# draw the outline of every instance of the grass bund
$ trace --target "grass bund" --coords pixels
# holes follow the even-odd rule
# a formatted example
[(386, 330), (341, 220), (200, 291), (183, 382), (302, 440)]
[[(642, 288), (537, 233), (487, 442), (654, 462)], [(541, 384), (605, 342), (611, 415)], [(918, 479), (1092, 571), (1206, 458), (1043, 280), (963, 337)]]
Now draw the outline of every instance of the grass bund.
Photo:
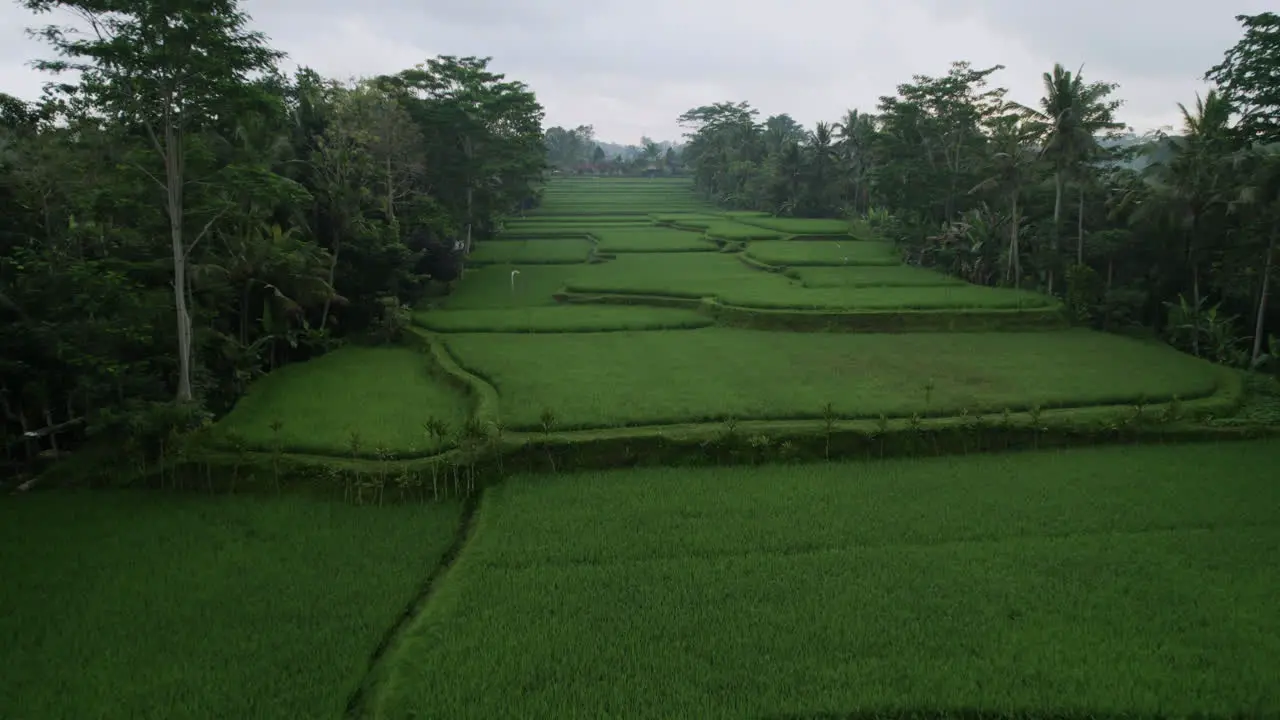
[(1280, 569), (1262, 559), (1280, 553), (1280, 488), (1273, 475), (1280, 444), (1271, 442), (1114, 448), (863, 463), (723, 469), (643, 469), (510, 479), (483, 498), (473, 536), (434, 597), (389, 657), (374, 716), (382, 720), (422, 717), (804, 717), (855, 716), (972, 717), (961, 712), (981, 707), (992, 717), (1099, 717), (1270, 716), (1280, 710), (1280, 615), (1272, 611)]

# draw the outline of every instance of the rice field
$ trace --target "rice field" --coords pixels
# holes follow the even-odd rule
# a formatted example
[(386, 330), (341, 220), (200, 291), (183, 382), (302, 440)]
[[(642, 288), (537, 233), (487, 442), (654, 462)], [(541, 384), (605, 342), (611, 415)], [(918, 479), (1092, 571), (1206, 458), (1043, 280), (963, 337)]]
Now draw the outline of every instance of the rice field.
[(839, 266), (844, 265), (901, 266), (901, 260), (890, 242), (857, 241), (852, 239), (847, 241), (803, 241), (797, 240), (752, 242), (744, 252), (747, 256), (766, 264), (784, 266)]
[[(429, 373), (429, 361), (422, 353), (406, 348), (375, 348), (345, 347), (310, 361), (288, 365), (259, 380), (218, 425), (220, 432), (238, 434), (250, 448), (325, 455), (353, 455), (374, 456), (380, 448), (396, 454), (422, 453), (428, 449), (422, 423), (433, 417), (458, 427), (471, 411), (468, 400), (439, 373)], [(359, 438), (359, 450), (353, 454), (351, 447), (353, 432)]]
[[(466, 536), (458, 505), (353, 508), (294, 496), (225, 498), (47, 493), (0, 504), (0, 562), (0, 715), (7, 718), (346, 717), (356, 687), (369, 689), (364, 717), (864, 718), (913, 712), (932, 719), (989, 713), (1274, 715), (1280, 712), (1280, 616), (1273, 612), (1280, 534), (1279, 440), (1223, 445), (1114, 448), (906, 460), (702, 469), (670, 468), (510, 477), (485, 490)], [(413, 322), (462, 367), (496, 389), (498, 418), (512, 433), (651, 427), (752, 420), (904, 418), (1152, 403), (1208, 397), (1229, 387), (1223, 369), (1153, 343), (1080, 329), (1027, 332), (776, 332), (729, 327), (728, 312), (793, 321), (808, 311), (866, 317), (996, 315), (1059, 307), (1054, 299), (1028, 291), (980, 286), (906, 264), (864, 223), (722, 211), (694, 197), (687, 179), (574, 178), (551, 182), (540, 207), (477, 244), (464, 276), (413, 312)], [(344, 457), (355, 432), (365, 457), (383, 449), (401, 456), (429, 447), (422, 423), (436, 417), (456, 428), (479, 410), (419, 349), (351, 347), (267, 375), (218, 425), (259, 449)], [(370, 659), (453, 542), (468, 541), (428, 601), (371, 669)]]
[(790, 333), (781, 342), (776, 333), (715, 327), (677, 332), (622, 332), (566, 335), (520, 334), (457, 334), (448, 336), (446, 346), (463, 367), (493, 383), (502, 399), (502, 420), (511, 429), (539, 429), (543, 410), (551, 410), (560, 429), (617, 427), (721, 420), (819, 418), (828, 402), (840, 416), (851, 418), (902, 417), (918, 414), (1000, 413), (1004, 408), (1075, 407), (1203, 397), (1217, 390), (1219, 376), (1212, 365), (1153, 344), (1095, 332), (862, 334), (842, 333)]
[(381, 720), (421, 717), (895, 717), (972, 717), (973, 708), (1020, 717), (1162, 716), (1274, 717), (1280, 709), (1280, 613), (1273, 612), (1280, 567), (1266, 560), (1280, 554), (1280, 485), (1275, 482), (1276, 441), (1218, 446), (1132, 447), (862, 463), (718, 469), (650, 469), (514, 478), (485, 495), (473, 536), (432, 601), (391, 656), (374, 715)]
[(716, 246), (704, 240), (700, 233), (656, 227), (638, 229), (616, 229), (602, 226), (592, 230), (592, 235), (596, 239), (598, 252), (609, 253), (716, 251)]
[(349, 698), (365, 677), (370, 657), (453, 542), (461, 508), (452, 503), (361, 508), (298, 496), (238, 497), (178, 496), (140, 492), (38, 491), (0, 501), (0, 645), (0, 716), (17, 720), (172, 720), (176, 718), (253, 718), (257, 719), (342, 718)]
[[(972, 309), (1011, 310), (1050, 307), (1054, 301), (1037, 293), (940, 281), (935, 285), (908, 286), (900, 284), (862, 287), (857, 283), (839, 284), (834, 273), (826, 275), (826, 283), (808, 287), (803, 281), (751, 267), (730, 253), (705, 253), (676, 258), (662, 252), (620, 256), (606, 263), (584, 266), (566, 275), (565, 289), (576, 293), (662, 296), (691, 299), (714, 297), (732, 305), (750, 308), (867, 311)], [(850, 266), (851, 278), (868, 277), (862, 266)], [(814, 242), (804, 244), (825, 246), (833, 243)], [(886, 270), (897, 269), (896, 260)], [(920, 271), (927, 277), (936, 274)], [(789, 244), (797, 241), (780, 241)]]
[(592, 243), (584, 238), (539, 238), (505, 242), (493, 242), (481, 244), (475, 248), (467, 262), (474, 265), (497, 264), (578, 264), (587, 260), (592, 250)]
[(443, 312), (423, 312), (415, 316), (416, 324), (428, 330), (451, 333), (555, 333), (670, 330), (699, 328), (711, 326), (714, 321), (706, 315), (689, 310), (655, 307), (631, 306), (575, 305), (531, 306), (523, 309), (489, 308)]

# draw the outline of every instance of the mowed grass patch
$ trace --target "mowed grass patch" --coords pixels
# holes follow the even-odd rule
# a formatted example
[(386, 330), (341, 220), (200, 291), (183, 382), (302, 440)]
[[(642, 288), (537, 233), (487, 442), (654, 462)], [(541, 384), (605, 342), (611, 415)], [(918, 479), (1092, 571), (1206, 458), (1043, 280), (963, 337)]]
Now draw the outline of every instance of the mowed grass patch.
[[(403, 348), (373, 348), (345, 347), (309, 361), (285, 366), (252, 383), (248, 392), (218, 425), (219, 431), (237, 433), (254, 449), (272, 450), (278, 444), (284, 451), (333, 455), (350, 454), (349, 441), (353, 431), (359, 434), (362, 454), (371, 455), (380, 447), (398, 454), (424, 449), (425, 442), (421, 424), (433, 416), (458, 427), (469, 414), (469, 401), (440, 374), (429, 372), (428, 360), (422, 353)], [(271, 426), (278, 421), (279, 431)]]
[(357, 688), (384, 633), (393, 626), (452, 541), (459, 516), (457, 504), (364, 508), (300, 497), (189, 497), (121, 492), (67, 493), (58, 491), (0, 499), (0, 606), (0, 695), (4, 718), (133, 720), (187, 718), (339, 718), (350, 695)]
[(947, 333), (905, 334), (775, 333), (714, 327), (677, 333), (602, 333), (554, 337), (543, 335), (453, 335), (446, 343), (462, 365), (493, 383), (502, 398), (503, 419), (511, 428), (537, 429), (542, 411), (551, 409), (561, 429), (669, 424), (725, 419), (819, 418), (828, 402), (841, 417), (865, 417), (998, 412), (1006, 408), (1085, 406), (1208, 396), (1217, 388), (1218, 371), (1213, 365), (1160, 346), (1087, 330), (1028, 333)]
[(823, 240), (819, 241), (809, 241), (793, 240), (752, 242), (745, 251), (746, 255), (758, 261), (777, 266), (840, 266), (853, 265), (892, 266), (901, 264), (901, 260), (892, 244), (872, 241), (859, 241), (850, 239), (846, 241)]
[(717, 246), (706, 241), (698, 233), (657, 227), (642, 229), (617, 229), (599, 227), (591, 229), (592, 234), (597, 240), (599, 252), (606, 253), (664, 252), (715, 251)]
[(441, 310), (415, 313), (415, 322), (426, 329), (442, 332), (553, 333), (691, 329), (711, 326), (713, 322), (712, 318), (694, 311), (656, 307), (573, 304), (547, 307), (533, 306), (521, 309), (511, 308), (463, 310)]
[(834, 288), (917, 287), (952, 286), (967, 284), (962, 279), (932, 270), (905, 265), (887, 266), (859, 266), (838, 267), (826, 266), (814, 266), (798, 267), (788, 271), (788, 275), (795, 277), (807, 288)]
[(450, 310), (467, 309), (509, 308), (555, 305), (557, 301), (552, 296), (563, 288), (568, 278), (578, 270), (580, 266), (570, 265), (493, 265), (468, 270), (463, 278), (457, 281), (451, 294), (445, 297), (441, 304)]
[(485, 242), (477, 245), (467, 259), (468, 263), (479, 265), (486, 264), (569, 264), (586, 262), (592, 249), (592, 243), (584, 238), (539, 238), (502, 242)]
[(389, 661), (390, 677), (378, 699), (376, 717), (599, 717), (672, 718), (810, 717), (907, 710), (957, 713), (965, 708), (1020, 713), (1272, 716), (1280, 710), (1280, 615), (1272, 610), (1280, 569), (1269, 560), (1280, 550), (1280, 487), (1272, 477), (1280, 444), (1271, 441), (1217, 446), (1130, 447), (884, 462), (725, 469), (651, 469), (515, 478), (489, 492), (482, 503), (475, 534), (436, 596)]

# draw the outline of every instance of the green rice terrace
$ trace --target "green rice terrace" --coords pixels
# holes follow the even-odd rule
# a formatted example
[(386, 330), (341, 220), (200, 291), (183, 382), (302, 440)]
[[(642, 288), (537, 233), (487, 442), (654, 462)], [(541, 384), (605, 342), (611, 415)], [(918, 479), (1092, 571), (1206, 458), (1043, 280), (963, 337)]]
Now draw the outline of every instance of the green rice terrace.
[(44, 494), (0, 506), (1, 548), (0, 595), (0, 718), (543, 718), (1128, 717), (1275, 717), (1280, 711), (1280, 463), (1261, 382), (1155, 342), (1073, 327), (1056, 299), (1028, 291), (979, 286), (912, 265), (867, 223), (725, 212), (698, 200), (684, 179), (580, 178), (552, 180), (539, 207), (476, 244), (463, 277), (416, 309), (400, 347), (346, 347), (266, 375), (212, 428), (202, 449), (170, 448), (157, 480), (193, 492)]

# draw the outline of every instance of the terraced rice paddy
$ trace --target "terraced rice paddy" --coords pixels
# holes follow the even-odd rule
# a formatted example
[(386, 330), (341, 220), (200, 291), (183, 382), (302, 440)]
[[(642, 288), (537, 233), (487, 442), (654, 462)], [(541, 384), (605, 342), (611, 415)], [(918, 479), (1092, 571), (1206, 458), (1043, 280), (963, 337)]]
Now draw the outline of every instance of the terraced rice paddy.
[[(286, 366), (259, 381), (219, 424), (220, 431), (240, 436), (249, 448), (324, 455), (361, 455), (372, 457), (382, 450), (398, 454), (422, 454), (428, 451), (422, 423), (434, 417), (458, 426), (464, 421), (470, 409), (467, 399), (441, 375), (429, 372), (430, 364), (420, 352), (405, 348), (371, 348), (347, 347), (308, 362)], [(359, 447), (353, 452), (351, 444), (353, 432), (358, 436)]]
[(1280, 488), (1273, 473), (1280, 446), (1275, 441), (1221, 446), (1121, 448), (865, 463), (726, 469), (652, 469), (514, 478), (485, 496), (473, 536), (437, 594), (390, 659), (375, 717), (386, 720), (426, 717), (485, 718), (514, 714), (530, 718), (626, 716), (632, 718), (878, 717), (973, 717), (960, 711), (982, 708), (992, 717), (1104, 717), (1273, 716), (1280, 708), (1280, 613), (1273, 612), (1280, 546)]
[(1027, 333), (918, 333), (914, 334), (800, 333), (784, 335), (762, 331), (708, 328), (678, 332), (583, 334), (569, 336), (504, 334), (452, 335), (445, 342), (462, 366), (493, 383), (503, 401), (503, 421), (513, 429), (538, 429), (542, 411), (553, 410), (559, 428), (594, 428), (737, 419), (819, 418), (828, 402), (841, 417), (905, 417), (916, 414), (998, 413), (1007, 408), (1127, 405), (1143, 397), (1150, 401), (1207, 396), (1218, 388), (1219, 376), (1212, 365), (1153, 345), (1090, 331)]
[(172, 720), (176, 718), (253, 718), (257, 719), (342, 718), (349, 699), (364, 680), (370, 657), (454, 540), (461, 508), (455, 503), (360, 508), (306, 497), (179, 497), (138, 492), (47, 492), (0, 498), (0, 658), (0, 717), (16, 720)]
[[(653, 468), (492, 478), (472, 516), (470, 503), (354, 507), (290, 495), (248, 498), (36, 493), (0, 506), (0, 697), (0, 716), (22, 718), (520, 718), (959, 717), (1134, 716), (1280, 717), (1280, 615), (1272, 610), (1280, 580), (1280, 491), (1277, 440), (718, 468)], [(1229, 415), (1241, 399), (1238, 375), (1158, 344), (1062, 326), (1057, 300), (1028, 291), (976, 286), (902, 261), (865, 223), (722, 211), (697, 199), (684, 179), (580, 179), (553, 181), (541, 207), (478, 242), (464, 277), (414, 311), (413, 348), (347, 347), (267, 375), (214, 429), (257, 450), (304, 454), (365, 483), (388, 472), (387, 457), (425, 456), (457, 443), (437, 471), (459, 473), (473, 461), (465, 439), (430, 441), (425, 423), (480, 421), (513, 450), (507, 466), (619, 442), (619, 466), (675, 439), (707, 461), (738, 421), (752, 421), (742, 442), (780, 454), (797, 432), (812, 441), (847, 419), (915, 429), (1026, 410), (1027, 421), (1081, 433), (1078, 416), (1137, 419), (1147, 406), (1207, 403)], [(803, 332), (808, 318), (934, 322), (948, 332)], [(993, 318), (1028, 318), (1018, 332), (985, 332)], [(1170, 414), (1172, 425), (1207, 432), (1213, 424)]]

